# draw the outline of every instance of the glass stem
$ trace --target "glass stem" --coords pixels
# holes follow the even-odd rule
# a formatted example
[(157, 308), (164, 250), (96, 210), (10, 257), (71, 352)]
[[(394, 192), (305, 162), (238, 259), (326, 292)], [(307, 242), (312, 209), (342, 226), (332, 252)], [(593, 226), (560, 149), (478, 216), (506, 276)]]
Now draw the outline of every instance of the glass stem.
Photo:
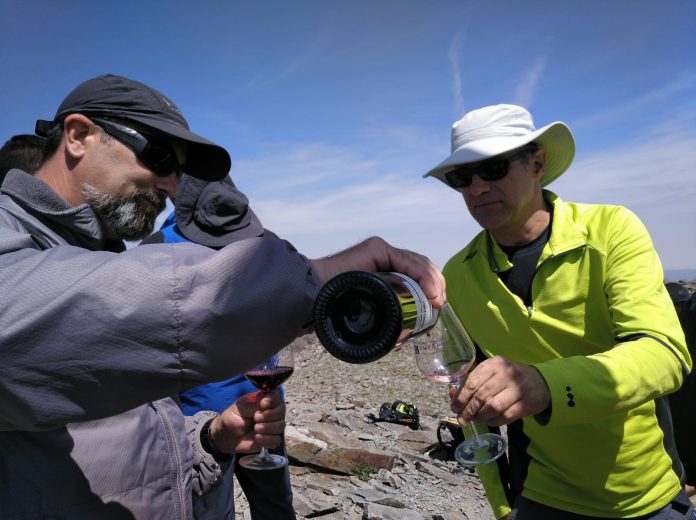
[[(475, 422), (473, 420), (469, 422), (469, 426), (471, 430), (473, 437), (473, 443), (478, 444), (479, 442), (479, 435), (476, 428)], [(458, 381), (454, 383), (449, 384), (452, 388), (459, 389), (461, 385), (461, 381)]]
[[(270, 459), (270, 456), (268, 451), (266, 447), (262, 447), (262, 448), (260, 452), (257, 457), (257, 459), (266, 460)], [(271, 392), (260, 391), (261, 396), (267, 395), (267, 394)]]
[(478, 444), (479, 440), (479, 435), (477, 431), (475, 422), (472, 419), (469, 424), (473, 437), (473, 442), (477, 444)]

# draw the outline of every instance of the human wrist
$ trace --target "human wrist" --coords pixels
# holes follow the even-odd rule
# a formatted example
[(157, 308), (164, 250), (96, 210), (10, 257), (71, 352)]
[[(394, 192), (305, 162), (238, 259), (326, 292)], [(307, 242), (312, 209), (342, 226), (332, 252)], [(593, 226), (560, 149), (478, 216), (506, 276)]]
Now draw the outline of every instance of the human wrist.
[(546, 426), (550, 421), (552, 412), (552, 407), (550, 403), (547, 408), (540, 412), (534, 415), (534, 419), (542, 426)]
[(332, 271), (331, 266), (325, 258), (323, 259), (310, 259), (309, 262), (315, 279), (320, 287), (327, 282), (336, 274)]
[(552, 412), (552, 402), (551, 393), (547, 382), (543, 375), (536, 366), (533, 366), (536, 372), (543, 383), (543, 388), (545, 391), (541, 406), (546, 405), (541, 411), (533, 415), (538, 424), (542, 426), (546, 426), (549, 422), (551, 418)]
[(222, 452), (216, 447), (212, 430), (212, 425), (216, 418), (211, 418), (202, 425), (200, 432), (200, 440), (201, 446), (205, 452), (209, 454), (218, 462), (228, 462), (232, 457), (233, 455)]

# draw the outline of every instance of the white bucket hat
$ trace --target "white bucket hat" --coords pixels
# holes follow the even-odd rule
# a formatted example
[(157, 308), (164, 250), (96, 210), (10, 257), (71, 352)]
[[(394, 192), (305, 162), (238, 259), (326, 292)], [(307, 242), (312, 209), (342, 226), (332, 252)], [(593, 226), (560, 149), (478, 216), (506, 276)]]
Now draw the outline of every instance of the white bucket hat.
[(570, 129), (563, 122), (555, 122), (536, 130), (532, 116), (526, 109), (516, 105), (500, 104), (481, 108), (467, 113), (452, 126), (451, 148), (452, 152), (450, 156), (428, 172), (423, 177), (433, 176), (446, 184), (444, 175), (460, 165), (482, 161), (516, 149), (532, 142), (538, 143), (546, 152), (546, 160), (541, 185), (546, 186), (562, 174), (571, 165), (575, 152), (575, 143)]

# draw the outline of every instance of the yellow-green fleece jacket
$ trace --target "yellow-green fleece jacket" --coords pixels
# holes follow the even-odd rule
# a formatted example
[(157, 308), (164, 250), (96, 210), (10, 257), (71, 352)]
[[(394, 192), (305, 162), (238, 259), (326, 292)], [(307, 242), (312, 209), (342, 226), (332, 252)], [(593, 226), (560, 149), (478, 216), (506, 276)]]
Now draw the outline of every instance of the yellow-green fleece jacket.
[[(545, 379), (551, 394), (551, 417), (545, 426), (532, 417), (523, 418), (523, 431), (530, 441), (525, 451), (530, 458), (522, 495), (542, 504), (583, 515), (622, 518), (645, 514), (667, 504), (681, 490), (680, 479), (673, 469), (673, 459), (663, 438), (665, 425), (658, 413), (660, 398), (678, 389), (692, 365), (677, 316), (663, 283), (663, 270), (646, 228), (632, 212), (619, 206), (566, 203), (552, 193), (544, 190), (544, 198), (553, 208), (550, 238), (539, 258), (531, 289), (531, 305), (526, 306), (520, 298), (509, 291), (496, 272), (512, 268), (506, 255), (487, 231), (483, 231), (447, 263), (445, 270), (448, 301), (486, 357), (500, 355), (513, 361), (535, 366)], [(496, 499), (491, 502), (498, 517), (510, 509)], [(491, 490), (495, 486), (490, 471), (481, 477)]]

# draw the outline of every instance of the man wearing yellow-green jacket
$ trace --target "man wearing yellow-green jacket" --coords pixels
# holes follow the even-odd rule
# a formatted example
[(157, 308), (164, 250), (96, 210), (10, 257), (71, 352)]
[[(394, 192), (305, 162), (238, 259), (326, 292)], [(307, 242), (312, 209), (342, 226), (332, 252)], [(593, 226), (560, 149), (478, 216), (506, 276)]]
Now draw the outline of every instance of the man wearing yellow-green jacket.
[(469, 211), (484, 230), (445, 265), (448, 301), (477, 344), (483, 361), (473, 370), (460, 390), (451, 390), (452, 408), (464, 425), (474, 419), (493, 427), (507, 425), (510, 448), (506, 463), (479, 468), (496, 517), (520, 520), (572, 520), (606, 518), (676, 519), (691, 518), (690, 504), (682, 489), (682, 467), (675, 450), (666, 396), (678, 389), (692, 366), (680, 325), (663, 283), (662, 267), (645, 227), (633, 213), (620, 206), (568, 203), (543, 188), (569, 168), (576, 149), (568, 126), (558, 121), (537, 130), (528, 111), (513, 105), (495, 105), (470, 112), (452, 126), (452, 155), (427, 173), (462, 193)]

